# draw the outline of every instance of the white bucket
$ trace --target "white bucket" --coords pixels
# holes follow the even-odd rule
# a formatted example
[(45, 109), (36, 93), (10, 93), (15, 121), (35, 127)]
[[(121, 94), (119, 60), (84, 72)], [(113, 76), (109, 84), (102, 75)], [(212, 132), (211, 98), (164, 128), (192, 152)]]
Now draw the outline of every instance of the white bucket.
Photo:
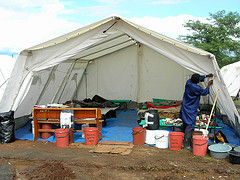
[(201, 129), (195, 128), (194, 131), (199, 131), (203, 133), (204, 136), (206, 131), (206, 136), (208, 136), (209, 132), (209, 131), (205, 129)]
[(168, 138), (169, 140), (168, 135), (169, 137), (169, 131), (162, 130), (158, 130), (156, 133), (155, 138), (156, 143), (156, 147), (163, 149), (165, 149), (169, 147), (169, 143)]
[(154, 145), (155, 143), (155, 135), (158, 130), (146, 130), (145, 142), (146, 144), (150, 144)]

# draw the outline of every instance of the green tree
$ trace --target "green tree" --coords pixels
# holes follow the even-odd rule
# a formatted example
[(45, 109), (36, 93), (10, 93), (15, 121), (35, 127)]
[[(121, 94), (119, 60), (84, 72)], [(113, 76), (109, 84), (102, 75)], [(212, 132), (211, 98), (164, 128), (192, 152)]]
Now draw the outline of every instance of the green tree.
[(223, 10), (213, 14), (209, 13), (210, 17), (207, 19), (207, 23), (203, 23), (198, 20), (194, 21), (195, 20), (190, 20), (182, 26), (189, 28), (187, 29), (193, 33), (191, 34), (179, 36), (179, 39), (184, 42), (214, 54), (218, 63), (220, 68), (226, 65), (240, 60), (240, 17), (239, 13), (235, 12), (231, 12), (227, 13)]

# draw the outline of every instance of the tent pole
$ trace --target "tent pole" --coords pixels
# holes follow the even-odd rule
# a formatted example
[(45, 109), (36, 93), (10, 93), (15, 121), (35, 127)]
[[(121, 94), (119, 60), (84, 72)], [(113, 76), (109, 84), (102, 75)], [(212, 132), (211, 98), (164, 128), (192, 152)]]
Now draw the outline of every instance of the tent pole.
[(86, 68), (84, 71), (86, 86), (86, 97), (84, 98), (87, 98), (87, 77)]
[[(83, 77), (85, 74), (87, 68), (89, 64), (89, 60), (85, 67), (83, 73), (83, 75), (82, 76), (78, 82), (77, 86), (73, 94), (72, 99), (72, 100), (77, 97), (76, 95), (79, 89), (81, 83), (83, 79)], [(87, 92), (86, 91), (86, 93), (87, 93)]]
[(1, 68), (0, 70), (1, 74), (4, 80), (6, 80), (3, 73), (2, 72)]
[(36, 105), (38, 105), (42, 97), (45, 92), (48, 85), (50, 84), (51, 78), (53, 74), (53, 73), (56, 69), (58, 65), (57, 65), (53, 67), (52, 68), (50, 74), (50, 75), (47, 80), (47, 81), (42, 90), (37, 101), (36, 100)]
[(55, 93), (51, 101), (52, 104), (55, 100), (56, 98), (56, 97), (59, 93), (59, 92), (63, 85), (64, 81), (66, 78), (66, 77), (68, 74), (70, 70), (73, 65), (72, 63), (72, 66), (69, 67), (67, 72), (64, 78), (63, 79), (61, 84), (57, 91)]
[(56, 97), (64, 83), (65, 81), (65, 84), (62, 90), (57, 102), (59, 103), (60, 100), (62, 96), (67, 84), (73, 70), (75, 66), (76, 62), (76, 59), (73, 64), (72, 62), (72, 66), (69, 67), (68, 72), (67, 72), (65, 77), (64, 78), (60, 87), (52, 100), (53, 102), (56, 98)]
[(138, 42), (137, 49), (137, 54), (138, 52), (137, 57), (137, 61), (138, 67), (137, 72), (138, 76), (137, 74), (138, 79), (137, 82), (138, 82), (137, 95), (137, 102), (139, 102), (140, 91), (141, 83), (140, 77), (141, 73), (142, 61), (142, 56), (143, 52), (142, 49), (142, 45), (139, 43)]
[(10, 79), (9, 78), (5, 80), (0, 86), (1, 89), (2, 87), (5, 83), (8, 83), (6, 82)]

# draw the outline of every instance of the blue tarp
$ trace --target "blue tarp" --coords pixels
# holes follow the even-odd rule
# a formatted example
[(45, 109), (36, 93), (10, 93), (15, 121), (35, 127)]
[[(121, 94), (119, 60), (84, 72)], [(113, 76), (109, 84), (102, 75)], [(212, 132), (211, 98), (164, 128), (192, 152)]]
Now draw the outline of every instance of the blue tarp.
[[(107, 126), (103, 127), (102, 132), (102, 141), (123, 141), (132, 142), (133, 138), (132, 137), (132, 128), (135, 127), (139, 127), (137, 120), (138, 120), (137, 111), (133, 110), (124, 111), (122, 110), (117, 110), (117, 118), (111, 118), (107, 119)], [(220, 126), (224, 128), (220, 129), (227, 138), (230, 144), (234, 144), (235, 145), (240, 146), (240, 137), (238, 137), (235, 131), (223, 123), (220, 118), (215, 119), (219, 125)], [(31, 131), (31, 126), (30, 122), (29, 122), (22, 128), (16, 131), (15, 134), (16, 139), (27, 140), (33, 140), (33, 135)], [(82, 133), (74, 133), (74, 142), (85, 142), (85, 138), (82, 138)], [(37, 140), (43, 141), (47, 141), (56, 142), (55, 139), (54, 135), (46, 139), (37, 138), (39, 139)], [(171, 131), (171, 127), (164, 130), (166, 130)], [(219, 130), (218, 128), (216, 132)], [(213, 129), (212, 132), (210, 133), (213, 133)]]

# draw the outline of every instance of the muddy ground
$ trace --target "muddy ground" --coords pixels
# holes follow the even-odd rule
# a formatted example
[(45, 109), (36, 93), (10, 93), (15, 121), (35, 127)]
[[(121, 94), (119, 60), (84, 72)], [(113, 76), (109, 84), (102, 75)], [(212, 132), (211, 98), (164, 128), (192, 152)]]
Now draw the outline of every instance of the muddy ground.
[(83, 144), (78, 144), (74, 143), (67, 147), (63, 148), (56, 147), (55, 143), (50, 142), (22, 140), (16, 140), (15, 142), (6, 144), (0, 144), (0, 180), (16, 179), (22, 180), (26, 179), (38, 180), (42, 179), (45, 180), (80, 179), (82, 180), (115, 179), (119, 180), (124, 179), (128, 180), (149, 179), (157, 180), (198, 179), (240, 179), (240, 165), (233, 164), (229, 163), (228, 159), (214, 159), (208, 154), (205, 156), (195, 156), (189, 151), (183, 149), (178, 151), (172, 151), (168, 149), (160, 149), (156, 147), (146, 146), (134, 146), (130, 154), (126, 155), (116, 154), (107, 154), (95, 153), (91, 151), (97, 146), (88, 146)]

